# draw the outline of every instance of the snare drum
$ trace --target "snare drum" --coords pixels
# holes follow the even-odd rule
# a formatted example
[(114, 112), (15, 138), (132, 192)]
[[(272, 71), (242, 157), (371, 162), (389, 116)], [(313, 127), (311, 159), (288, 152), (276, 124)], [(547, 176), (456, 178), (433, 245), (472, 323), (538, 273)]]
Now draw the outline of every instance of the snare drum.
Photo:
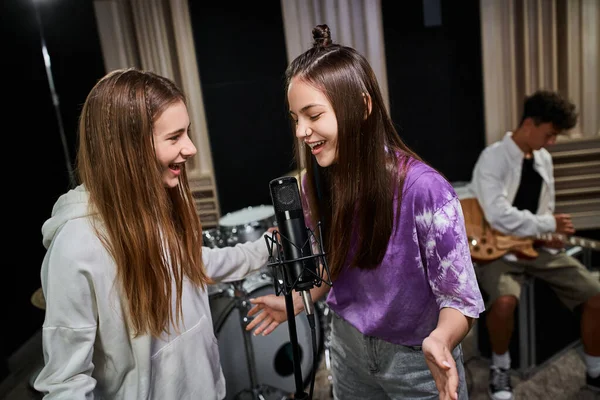
[[(239, 395), (252, 389), (249, 368), (255, 372), (258, 386), (270, 388), (289, 394), (295, 393), (295, 378), (293, 365), (292, 348), (289, 337), (288, 321), (283, 323), (267, 336), (255, 336), (244, 329), (249, 321), (246, 315), (252, 305), (246, 300), (269, 294), (275, 294), (271, 275), (263, 273), (258, 273), (248, 277), (241, 283), (246, 297), (218, 296), (211, 296), (209, 300), (215, 335), (218, 341), (221, 364), (226, 383), (226, 400), (240, 399)], [(310, 328), (305, 313), (300, 313), (295, 319), (298, 344), (300, 349), (302, 377), (305, 386), (309, 385), (313, 369), (313, 351)], [(320, 362), (323, 353), (324, 327), (320, 309), (315, 307), (315, 325), (317, 340), (317, 357)], [(249, 367), (247, 350), (244, 343), (244, 335), (248, 335), (255, 364)]]
[(240, 243), (244, 243), (248, 241), (254, 241), (260, 239), (267, 230), (276, 224), (274, 207), (269, 205), (258, 205), (249, 207), (233, 212), (227, 214), (220, 218), (219, 223), (220, 229), (228, 245), (231, 246)]

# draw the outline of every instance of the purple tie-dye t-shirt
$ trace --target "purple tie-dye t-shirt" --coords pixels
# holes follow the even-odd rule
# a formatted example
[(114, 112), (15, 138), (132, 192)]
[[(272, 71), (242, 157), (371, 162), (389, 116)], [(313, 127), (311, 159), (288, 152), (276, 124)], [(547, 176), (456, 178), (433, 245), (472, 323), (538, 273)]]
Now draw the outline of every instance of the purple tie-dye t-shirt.
[[(327, 298), (327, 303), (332, 310), (364, 334), (398, 344), (413, 346), (421, 343), (437, 325), (440, 310), (445, 307), (451, 307), (470, 317), (477, 318), (484, 309), (484, 305), (470, 257), (461, 205), (453, 188), (440, 174), (426, 164), (415, 161), (408, 170), (404, 186), (399, 227), (393, 231), (383, 262), (374, 271), (346, 267), (334, 282)], [(308, 220), (309, 209), (304, 198), (304, 212)]]

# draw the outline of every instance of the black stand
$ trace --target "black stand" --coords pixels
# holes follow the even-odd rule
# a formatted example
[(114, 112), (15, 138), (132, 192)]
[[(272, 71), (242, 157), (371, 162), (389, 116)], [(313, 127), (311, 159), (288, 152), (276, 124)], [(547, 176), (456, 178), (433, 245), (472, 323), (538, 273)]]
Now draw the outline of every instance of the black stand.
[(240, 311), (240, 322), (242, 331), (250, 383), (250, 387), (236, 393), (235, 400), (265, 400), (270, 395), (275, 394), (283, 397), (286, 393), (281, 390), (265, 384), (261, 384), (256, 373), (257, 368), (251, 332), (246, 330), (247, 321), (246, 314), (249, 308), (248, 306), (250, 297), (250, 293), (244, 288), (244, 280), (240, 280), (231, 283), (231, 289), (224, 291), (223, 296), (231, 297), (231, 301), (224, 310), (222, 318), (215, 320), (215, 331), (219, 331), (225, 322), (225, 318), (229, 315), (230, 311), (236, 308)]
[(294, 399), (304, 400), (308, 398), (308, 394), (304, 391), (301, 367), (298, 341), (295, 321), (295, 317), (292, 294), (291, 291), (285, 295), (286, 310), (288, 321), (288, 327), (290, 340), (292, 347), (293, 362), (295, 381), (296, 391), (294, 395)]

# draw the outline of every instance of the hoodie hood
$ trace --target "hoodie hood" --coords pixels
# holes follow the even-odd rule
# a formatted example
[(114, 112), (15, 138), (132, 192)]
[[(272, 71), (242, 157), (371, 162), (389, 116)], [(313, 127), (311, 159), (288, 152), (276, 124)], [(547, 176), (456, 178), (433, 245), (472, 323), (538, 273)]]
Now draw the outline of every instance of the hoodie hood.
[(52, 211), (51, 218), (45, 221), (42, 227), (43, 243), (44, 247), (48, 249), (52, 241), (55, 236), (66, 222), (79, 218), (84, 218), (92, 214), (89, 209), (88, 204), (89, 194), (85, 189), (84, 185), (80, 185), (75, 188), (60, 196), (54, 205)]

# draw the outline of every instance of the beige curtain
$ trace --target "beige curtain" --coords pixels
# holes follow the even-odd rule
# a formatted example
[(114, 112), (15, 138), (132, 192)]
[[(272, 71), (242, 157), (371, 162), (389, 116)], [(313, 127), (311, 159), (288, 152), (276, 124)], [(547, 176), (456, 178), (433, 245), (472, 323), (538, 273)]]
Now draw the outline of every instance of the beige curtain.
[(600, 42), (599, 34), (600, 16), (600, 0), (480, 0), (485, 109), (486, 139), (488, 144), (499, 140), (506, 131), (515, 128), (518, 122), (524, 97), (539, 89), (558, 90), (574, 102), (580, 113), (579, 125), (569, 134), (573, 137), (598, 135), (600, 131)]

